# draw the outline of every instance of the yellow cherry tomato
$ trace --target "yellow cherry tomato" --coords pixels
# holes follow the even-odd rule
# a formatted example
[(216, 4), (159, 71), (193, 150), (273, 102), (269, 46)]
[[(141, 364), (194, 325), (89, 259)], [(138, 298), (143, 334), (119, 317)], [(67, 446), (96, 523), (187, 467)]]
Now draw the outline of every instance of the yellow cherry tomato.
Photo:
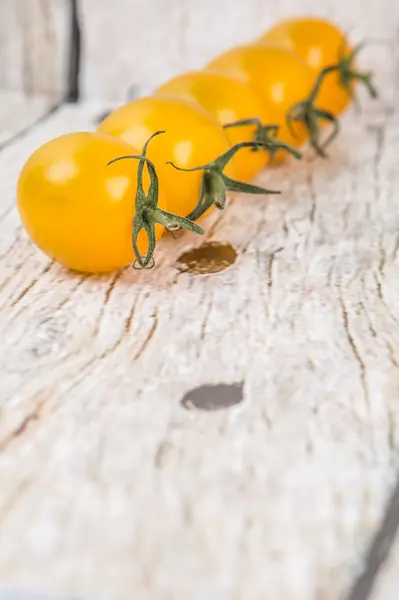
[[(314, 83), (323, 68), (339, 63), (343, 56), (347, 56), (353, 51), (347, 42), (344, 33), (334, 24), (322, 18), (291, 18), (278, 23), (262, 36), (259, 41), (263, 44), (270, 44), (279, 46), (292, 51), (308, 65), (312, 72)], [(324, 79), (317, 97), (317, 106), (337, 116), (344, 110), (351, 100), (351, 94), (349, 90), (342, 86), (338, 72), (330, 72)]]
[[(216, 119), (196, 103), (182, 99), (160, 96), (135, 99), (112, 112), (99, 126), (99, 131), (116, 137), (136, 147), (142, 147), (151, 134), (159, 130), (165, 130), (164, 134), (159, 136), (152, 141), (147, 153), (148, 158), (154, 162), (159, 178), (159, 184), (166, 196), (169, 211), (175, 214), (186, 216), (195, 208), (198, 202), (203, 175), (203, 171), (184, 172), (176, 170), (166, 162), (171, 161), (181, 168), (192, 168), (207, 164), (226, 152), (231, 147), (226, 133)], [(234, 159), (226, 165), (225, 173), (229, 176), (234, 174)], [(213, 209), (213, 204), (206, 213)]]
[[(183, 98), (196, 102), (213, 115), (222, 126), (249, 118), (258, 118), (262, 124), (270, 123), (270, 119), (266, 105), (252, 88), (238, 80), (221, 74), (203, 71), (184, 73), (164, 83), (155, 93)], [(265, 165), (269, 159), (268, 154), (262, 150), (254, 152), (253, 149), (244, 148), (235, 156), (235, 176), (242, 181), (250, 181)], [(253, 140), (256, 132), (256, 125), (246, 125), (225, 129), (227, 135), (232, 146), (239, 143)]]
[[(49, 141), (34, 152), (26, 162), (19, 176), (17, 187), (17, 205), (23, 225), (33, 242), (52, 259), (73, 270), (87, 272), (106, 272), (126, 266), (135, 260), (132, 244), (132, 224), (135, 214), (135, 202), (137, 186), (137, 165), (130, 161), (120, 161), (108, 166), (109, 161), (121, 155), (141, 153), (128, 144), (101, 133), (80, 132), (61, 136)], [(143, 229), (138, 236), (138, 248), (141, 255), (145, 255), (148, 248), (148, 237)], [(167, 210), (165, 198), (161, 190), (159, 196), (159, 208)], [(155, 226), (156, 241), (160, 238), (164, 229), (160, 224)], [(144, 184), (148, 183), (148, 175), (144, 180)]]
[(295, 104), (307, 97), (311, 90), (313, 80), (311, 71), (305, 63), (288, 50), (278, 47), (262, 45), (244, 45), (225, 52), (210, 63), (205, 69), (214, 72), (218, 72), (238, 79), (244, 83), (250, 85), (263, 100), (268, 111), (270, 121), (279, 126), (278, 138), (285, 142), (297, 148), (306, 138), (306, 130), (300, 125), (296, 127), (296, 136), (293, 136), (286, 122), (287, 111)]

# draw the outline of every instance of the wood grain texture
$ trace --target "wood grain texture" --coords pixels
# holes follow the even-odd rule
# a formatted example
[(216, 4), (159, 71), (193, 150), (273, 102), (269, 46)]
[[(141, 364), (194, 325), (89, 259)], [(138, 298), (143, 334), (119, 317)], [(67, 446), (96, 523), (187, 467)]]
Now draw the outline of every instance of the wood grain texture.
[[(215, 214), (208, 224), (206, 239), (230, 242), (240, 254), (235, 266), (215, 276), (197, 277), (179, 273), (175, 263), (180, 253), (203, 241), (190, 235), (161, 241), (154, 271), (138, 273), (130, 269), (102, 277), (71, 275), (34, 249), (21, 228), (15, 208), (15, 182), (22, 164), (33, 149), (56, 134), (92, 127), (100, 109), (90, 104), (62, 108), (0, 153), (0, 325), (2, 348), (0, 355), (0, 583), (5, 587), (90, 598), (158, 600), (233, 600), (339, 600), (361, 568), (367, 545), (379, 524), (396, 475), (399, 438), (399, 261), (399, 214), (397, 209), (399, 114), (396, 110), (397, 46), (390, 43), (375, 50), (382, 97), (374, 106), (367, 102), (362, 116), (347, 113), (343, 133), (331, 152), (331, 161), (306, 161), (265, 171), (259, 182), (284, 190), (280, 198), (235, 197), (225, 212)], [(185, 409), (180, 400), (197, 386), (243, 382), (243, 403), (211, 412)]]
[(19, 92), (12, 92), (0, 91), (0, 148), (6, 145), (18, 134), (28, 128), (39, 119), (45, 115), (51, 105), (48, 97), (36, 96), (27, 100), (25, 96)]
[(143, 94), (180, 72), (201, 67), (218, 53), (237, 44), (252, 41), (279, 18), (300, 14), (312, 14), (324, 16), (336, 20), (356, 42), (365, 38), (391, 40), (396, 36), (399, 19), (399, 4), (393, 0), (383, 0), (378, 4), (373, 0), (355, 0), (351, 2), (332, 0), (300, 0), (251, 0), (234, 4), (234, 11), (230, 0), (171, 0), (167, 2), (163, 0), (115, 0), (111, 14), (105, 0), (80, 0), (80, 12), (84, 43), (81, 76), (82, 96), (87, 99), (102, 99), (112, 102), (125, 100), (130, 87)]
[[(357, 41), (366, 37), (376, 39), (393, 39), (396, 35), (399, 13), (398, 3), (391, 0), (383, 0), (378, 4), (371, 0), (355, 0), (350, 3), (333, 0), (301, 0), (299, 8), (297, 0), (251, 0), (236, 5), (233, 11), (229, 0), (170, 0), (166, 2), (162, 0), (115, 0), (110, 11), (107, 0), (78, 0), (78, 16), (83, 38), (82, 43), (80, 85), (83, 98), (116, 102), (123, 101), (131, 88), (137, 93), (146, 93), (171, 76), (182, 71), (201, 67), (216, 54), (233, 45), (253, 40), (277, 19), (294, 14), (315, 14), (329, 17), (341, 24)], [(69, 81), (68, 64), (71, 57), (71, 0), (2, 0), (0, 7), (0, 89), (23, 91), (27, 94), (44, 93), (56, 98), (62, 97), (68, 91)]]
[[(354, 35), (382, 37), (385, 42), (364, 52), (364, 63), (375, 68), (382, 98), (375, 104), (363, 99), (363, 114), (347, 113), (342, 134), (328, 162), (308, 161), (266, 171), (258, 181), (284, 189), (281, 198), (236, 197), (224, 213), (216, 213), (208, 223), (206, 239), (230, 242), (240, 255), (234, 267), (211, 277), (194, 277), (176, 269), (179, 254), (203, 241), (190, 235), (161, 241), (154, 271), (138, 273), (129, 269), (104, 277), (71, 275), (35, 250), (22, 230), (15, 209), (15, 181), (30, 151), (57, 134), (93, 127), (103, 105), (66, 106), (43, 120), (47, 100), (35, 99), (28, 105), (18, 96), (0, 95), (0, 380), (0, 585), (3, 589), (86, 599), (195, 600), (340, 600), (362, 568), (370, 541), (380, 524), (397, 474), (399, 439), (399, 273), (398, 152), (399, 146), (397, 12), (394, 3), (336, 2), (319, 2), (317, 11), (354, 28)], [(81, 1), (85, 46), (82, 78), (85, 97), (117, 101), (125, 96), (128, 82), (141, 90), (182, 69), (195, 67), (221, 49), (257, 33), (276, 17), (297, 11), (296, 1), (252, 2), (229, 12), (229, 29), (222, 28), (226, 2), (115, 2), (107, 25), (103, 2)], [(243, 383), (243, 402), (213, 411), (187, 410), (181, 401), (194, 387)], [(397, 600), (398, 543), (378, 581), (371, 600)], [(303, 0), (300, 10), (312, 10), (314, 2)]]
[(54, 98), (61, 98), (67, 89), (68, 77), (67, 71), (69, 51), (70, 0), (2, 0), (0, 6), (0, 89), (18, 91), (30, 96), (34, 94), (44, 94)]

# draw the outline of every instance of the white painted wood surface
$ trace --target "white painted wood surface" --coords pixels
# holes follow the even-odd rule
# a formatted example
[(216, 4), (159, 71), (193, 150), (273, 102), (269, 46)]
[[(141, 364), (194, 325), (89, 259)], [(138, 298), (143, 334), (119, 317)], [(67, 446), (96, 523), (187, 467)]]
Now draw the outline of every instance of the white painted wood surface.
[[(0, 322), (2, 345), (0, 356), (0, 584), (6, 588), (86, 598), (139, 598), (143, 600), (201, 600), (214, 597), (223, 600), (338, 600), (362, 566), (364, 553), (381, 517), (396, 475), (399, 438), (399, 359), (398, 166), (399, 113), (395, 109), (396, 46), (379, 48), (381, 99), (375, 106), (368, 103), (362, 116), (346, 114), (343, 134), (333, 148), (331, 160), (298, 163), (265, 172), (259, 181), (283, 188), (282, 198), (236, 198), (224, 213), (218, 213), (208, 226), (207, 239), (228, 241), (240, 252), (236, 265), (217, 276), (201, 277), (179, 274), (175, 267), (178, 254), (202, 241), (189, 235), (162, 241), (155, 271), (140, 273), (129, 270), (106, 277), (83, 277), (67, 273), (34, 249), (21, 229), (15, 207), (14, 187), (20, 168), (31, 151), (53, 135), (92, 127), (99, 109), (89, 105), (63, 108), (0, 153)], [(244, 402), (232, 408), (213, 412), (188, 411), (179, 404), (183, 394), (198, 385), (244, 381)]]
[[(350, 3), (342, 0), (298, 0), (249, 0), (232, 6), (230, 0), (147, 0), (115, 0), (110, 8), (108, 0), (78, 0), (78, 16), (83, 39), (81, 56), (80, 83), (82, 97), (87, 100), (102, 100), (113, 103), (123, 101), (131, 88), (140, 93), (145, 93), (176, 73), (200, 67), (216, 54), (233, 45), (253, 40), (277, 19), (295, 14), (315, 14), (335, 19), (357, 41), (366, 38), (392, 40), (396, 37), (399, 20), (399, 4), (393, 0), (354, 0)], [(68, 62), (71, 49), (70, 22), (71, 0), (2, 0), (0, 7), (0, 88), (45, 94), (60, 98), (68, 88)]]
[(300, 14), (316, 14), (334, 19), (357, 41), (366, 38), (391, 40), (396, 36), (399, 19), (399, 4), (393, 0), (355, 0), (348, 2), (341, 0), (253, 0), (232, 4), (231, 0), (148, 0), (115, 0), (111, 15), (106, 0), (80, 0), (80, 12), (85, 41), (85, 51), (82, 57), (81, 76), (82, 96), (87, 99), (103, 98), (108, 101), (123, 101), (132, 85), (140, 92), (150, 90), (174, 74), (202, 66), (218, 53), (234, 45), (251, 41), (257, 37), (279, 18)]
[(0, 148), (4, 145), (19, 132), (27, 128), (45, 114), (49, 109), (51, 105), (49, 98), (46, 96), (35, 96), (27, 100), (26, 97), (19, 92), (0, 91)]
[(0, 90), (20, 91), (29, 96), (33, 94), (47, 95), (53, 98), (60, 98), (65, 94), (68, 76), (67, 71), (70, 40), (70, 0), (1, 0), (0, 7)]
[[(24, 160), (37, 145), (62, 132), (91, 128), (103, 105), (66, 107), (12, 141), (48, 108), (48, 100), (35, 98), (28, 104), (18, 95), (0, 94), (0, 175), (0, 586), (4, 589), (90, 598), (157, 600), (340, 600), (362, 567), (367, 546), (378, 526), (397, 473), (399, 438), (399, 262), (397, 61), (398, 6), (391, 2), (325, 2), (316, 8), (354, 30), (357, 40), (365, 35), (383, 38), (384, 43), (365, 52), (364, 63), (375, 67), (383, 97), (375, 104), (366, 101), (363, 115), (346, 114), (345, 131), (333, 148), (330, 162), (304, 162), (266, 171), (259, 181), (284, 189), (282, 198), (236, 198), (225, 212), (216, 214), (208, 226), (207, 239), (231, 242), (240, 254), (235, 267), (212, 277), (181, 275), (174, 266), (181, 252), (203, 241), (188, 235), (161, 242), (155, 271), (139, 273), (129, 270), (106, 277), (81, 277), (67, 273), (33, 248), (20, 226), (15, 207), (15, 182)], [(220, 24), (227, 11), (224, 2), (168, 3), (115, 1), (107, 26), (101, 1), (81, 0), (81, 12), (86, 36), (82, 76), (84, 97), (122, 100), (130, 83), (148, 89), (169, 74), (199, 65), (217, 51), (257, 33), (276, 17), (297, 11), (295, 1), (252, 2), (228, 11), (229, 26), (224, 32)], [(244, 403), (215, 412), (187, 411), (179, 403), (185, 392), (202, 384), (244, 381)], [(396, 600), (399, 575), (398, 545), (379, 580), (372, 600)], [(144, 23), (148, 23), (149, 57), (143, 56)], [(311, 11), (315, 2), (305, 1), (301, 9)]]

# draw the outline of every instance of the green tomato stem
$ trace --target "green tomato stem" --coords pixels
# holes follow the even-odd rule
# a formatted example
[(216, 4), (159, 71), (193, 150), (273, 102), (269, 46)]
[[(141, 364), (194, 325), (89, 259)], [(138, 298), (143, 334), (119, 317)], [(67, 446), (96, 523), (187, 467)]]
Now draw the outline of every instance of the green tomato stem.
[(262, 124), (259, 118), (247, 118), (223, 125), (225, 129), (243, 126), (254, 125), (256, 129), (254, 136), (253, 141), (259, 143), (252, 149), (255, 152), (262, 148), (269, 153), (272, 160), (279, 150), (284, 150), (296, 158), (301, 160), (302, 154), (297, 149), (283, 142), (276, 137), (279, 129), (279, 125), (262, 125)]
[[(287, 124), (293, 137), (297, 135), (292, 123), (302, 123), (308, 132), (310, 143), (317, 155), (323, 158), (327, 157), (325, 150), (330, 144), (339, 132), (339, 124), (336, 116), (330, 112), (315, 106), (322, 85), (327, 75), (337, 71), (340, 83), (353, 98), (353, 89), (352, 82), (357, 81), (364, 85), (372, 98), (376, 98), (378, 93), (372, 81), (372, 73), (365, 73), (355, 70), (353, 66), (354, 61), (360, 50), (364, 47), (364, 43), (360, 43), (354, 48), (350, 54), (344, 56), (344, 38), (339, 60), (336, 64), (330, 65), (321, 70), (309, 95), (307, 98), (291, 107), (287, 113)], [(321, 139), (320, 121), (326, 121), (332, 124), (333, 128), (331, 133), (323, 143)]]
[(177, 170), (186, 172), (205, 171), (201, 183), (199, 197), (197, 204), (193, 210), (187, 216), (187, 218), (194, 221), (201, 217), (213, 204), (219, 209), (224, 209), (228, 191), (237, 191), (242, 193), (259, 194), (280, 194), (280, 191), (270, 190), (235, 180), (230, 178), (223, 172), (225, 167), (237, 152), (243, 148), (265, 147), (267, 145), (260, 142), (242, 142), (232, 147), (227, 151), (216, 159), (205, 165), (191, 168), (183, 168), (176, 165), (170, 161), (167, 163)]
[[(157, 223), (171, 231), (175, 231), (182, 228), (190, 230), (201, 235), (205, 232), (201, 227), (187, 218), (178, 216), (168, 212), (164, 211), (158, 207), (159, 185), (158, 178), (154, 164), (146, 156), (147, 148), (150, 141), (157, 135), (164, 133), (164, 131), (157, 131), (147, 141), (143, 148), (141, 155), (127, 155), (118, 157), (110, 160), (108, 166), (120, 160), (129, 159), (139, 160), (137, 175), (137, 186), (135, 202), (135, 213), (132, 225), (132, 245), (136, 260), (141, 268), (151, 268), (155, 265), (153, 257), (156, 245), (155, 227)], [(142, 257), (138, 248), (138, 236), (143, 228), (146, 232), (148, 240), (148, 250), (146, 256)], [(143, 186), (143, 175), (144, 165), (146, 165), (150, 179), (150, 184), (146, 195)]]

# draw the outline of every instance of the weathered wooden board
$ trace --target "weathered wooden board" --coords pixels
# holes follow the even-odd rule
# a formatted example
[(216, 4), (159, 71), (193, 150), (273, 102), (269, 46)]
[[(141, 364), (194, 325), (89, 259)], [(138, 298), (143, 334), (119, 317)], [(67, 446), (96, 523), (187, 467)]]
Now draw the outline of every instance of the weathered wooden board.
[(344, 28), (355, 42), (365, 38), (391, 40), (396, 37), (399, 18), (399, 3), (388, 0), (377, 3), (373, 0), (356, 0), (349, 2), (330, 0), (302, 0), (300, 4), (295, 0), (251, 0), (234, 3), (234, 9), (230, 0), (179, 0), (143, 2), (139, 0), (118, 0), (111, 14), (104, 0), (80, 0), (80, 17), (85, 43), (81, 66), (81, 89), (83, 97), (88, 99), (102, 98), (108, 101), (123, 101), (132, 86), (138, 93), (145, 93), (171, 76), (182, 71), (201, 67), (219, 52), (234, 45), (252, 41), (277, 19), (297, 14), (315, 14), (332, 18)]
[[(382, 94), (376, 105), (366, 101), (362, 116), (345, 115), (344, 130), (328, 162), (310, 161), (266, 171), (259, 181), (285, 190), (282, 198), (236, 198), (224, 213), (215, 214), (208, 224), (206, 239), (230, 242), (238, 251), (238, 262), (225, 272), (205, 277), (180, 273), (176, 266), (180, 253), (203, 242), (189, 235), (161, 242), (154, 271), (138, 273), (129, 269), (106, 278), (71, 275), (45, 258), (26, 239), (15, 210), (15, 182), (23, 162), (34, 148), (56, 134), (93, 127), (102, 106), (63, 107), (36, 125), (31, 125), (48, 110), (48, 99), (34, 99), (28, 104), (18, 95), (0, 95), (0, 503), (0, 587), (64, 597), (155, 600), (265, 600), (340, 600), (363, 567), (367, 548), (382, 519), (398, 468), (399, 426), (399, 216), (397, 205), (399, 174), (397, 163), (399, 136), (397, 42), (398, 6), (392, 2), (318, 2), (305, 0), (300, 9), (332, 16), (352, 31), (355, 38), (382, 38), (382, 43), (365, 51), (364, 64), (375, 67)], [(241, 8), (222, 2), (189, 2), (147, 3), (118, 0), (106, 16), (104, 1), (81, 0), (79, 13), (85, 40), (81, 76), (83, 96), (112, 102), (122, 99), (131, 83), (143, 92), (174, 72), (198, 66), (217, 51), (257, 34), (276, 17), (297, 12), (297, 1), (248, 2)], [(59, 93), (65, 88), (65, 53), (52, 52), (59, 42), (44, 41), (35, 24), (29, 55), (32, 75), (22, 78), (20, 47), (12, 46), (15, 72), (2, 60), (0, 81), (8, 87)], [(207, 384), (242, 384), (242, 401), (218, 410), (209, 410), (218, 392), (210, 391), (202, 409), (181, 401), (187, 392)], [(32, 24), (41, 5), (54, 12), (57, 31), (65, 30), (67, 3), (5, 0), (1, 5), (16, 23), (17, 4)], [(398, 542), (376, 584), (372, 600), (396, 600), (399, 576)], [(0, 55), (19, 39), (0, 17)]]
[[(179, 254), (203, 241), (189, 235), (161, 242), (154, 271), (138, 273), (130, 269), (105, 277), (71, 275), (35, 250), (22, 231), (14, 205), (14, 188), (19, 169), (31, 151), (50, 137), (68, 131), (91, 128), (99, 111), (90, 105), (63, 108), (2, 150), (0, 157), (0, 321), (2, 348), (0, 355), (0, 583), (6, 587), (91, 598), (139, 598), (145, 600), (230, 599), (338, 600), (362, 567), (364, 553), (380, 521), (396, 476), (399, 433), (399, 280), (398, 245), (399, 214), (397, 209), (399, 117), (394, 105), (396, 58), (392, 47), (380, 48), (382, 100), (359, 116), (346, 114), (343, 132), (328, 162), (308, 161), (266, 171), (259, 181), (283, 188), (282, 198), (237, 198), (208, 224), (206, 239), (231, 242), (239, 256), (233, 267), (214, 276), (191, 276), (175, 269)], [(212, 411), (189, 409), (180, 402), (186, 393), (200, 385), (243, 384), (243, 400), (233, 407)]]
[[(203, 0), (199, 3), (195, 0), (153, 0), (147, 3), (140, 0), (117, 0), (110, 9), (107, 0), (77, 0), (77, 17), (82, 40), (79, 56), (80, 73), (79, 78), (81, 95), (86, 99), (102, 99), (108, 102), (122, 101), (130, 91), (143, 94), (175, 73), (202, 66), (217, 53), (235, 44), (253, 40), (278, 18), (294, 14), (312, 14), (323, 15), (338, 21), (356, 42), (364, 38), (392, 40), (396, 37), (399, 18), (399, 5), (391, 0), (373, 1), (355, 0), (351, 3), (333, 0), (303, 0), (299, 6), (297, 0), (252, 0), (232, 6), (228, 0)], [(44, 93), (59, 99), (71, 90), (71, 53), (75, 52), (71, 16), (72, 0), (2, 0), (0, 7), (0, 89), (20, 90), (27, 94)]]
[(0, 9), (0, 90), (10, 90), (19, 91), (29, 96), (33, 94), (44, 94), (56, 99), (64, 96), (68, 88), (68, 66), (70, 50), (70, 13), (71, 5), (70, 0), (1, 0)]
[(0, 91), (0, 148), (11, 141), (15, 135), (19, 134), (29, 127), (48, 112), (52, 105), (48, 97), (38, 96), (33, 97), (28, 100), (21, 92), (12, 92)]

